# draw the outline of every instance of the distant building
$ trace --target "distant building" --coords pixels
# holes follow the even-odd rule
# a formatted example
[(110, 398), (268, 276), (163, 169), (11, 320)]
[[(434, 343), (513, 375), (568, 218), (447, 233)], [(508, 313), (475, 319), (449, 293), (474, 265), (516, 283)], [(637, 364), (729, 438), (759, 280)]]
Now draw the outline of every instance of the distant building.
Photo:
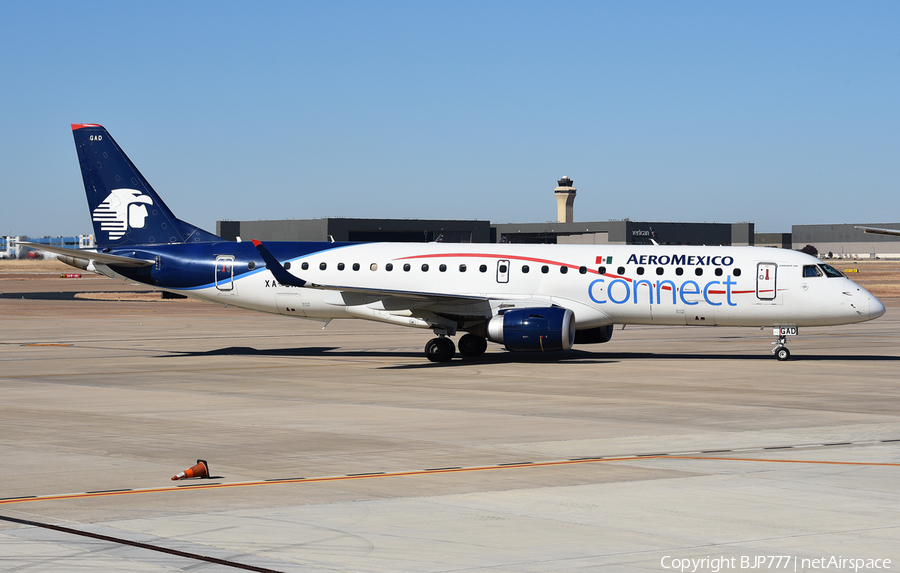
[(604, 222), (499, 224), (493, 225), (499, 242), (519, 243), (651, 245), (654, 241), (661, 245), (705, 245), (750, 246), (754, 245), (754, 223), (695, 223), (673, 222), (642, 222), (626, 220)]
[(835, 257), (870, 258), (900, 258), (900, 237), (868, 234), (854, 227), (863, 226), (879, 228), (900, 229), (900, 223), (856, 223), (858, 224), (792, 225), (792, 244), (794, 249), (801, 249), (807, 245), (811, 245), (817, 249), (820, 257), (826, 257), (830, 251)]
[[(18, 259), (28, 257), (29, 251), (40, 251), (40, 249), (32, 247), (26, 247), (18, 244), (19, 241), (28, 242), (71, 249), (95, 249), (96, 245), (92, 235), (82, 235), (67, 237), (60, 236), (54, 237), (29, 238), (26, 234), (19, 236), (0, 236), (0, 259)], [(43, 256), (55, 259), (57, 255), (42, 250)]]
[(792, 243), (792, 233), (755, 233), (755, 246), (772, 247), (788, 249), (793, 248)]
[(256, 221), (218, 221), (216, 226), (217, 234), (230, 241), (240, 237), (244, 240), (254, 239), (276, 241), (328, 241), (389, 242), (432, 242), (437, 241), (451, 243), (491, 243), (490, 221), (447, 220), (330, 218), (323, 219)]
[(419, 242), (482, 243), (616, 244), (627, 245), (638, 244), (752, 246), (754, 242), (754, 223), (725, 223), (640, 222), (628, 220), (597, 222), (574, 222), (574, 202), (576, 191), (572, 178), (563, 176), (554, 190), (557, 209), (558, 222), (493, 224), (488, 221), (477, 220), (359, 219), (341, 218), (262, 221), (217, 221), (217, 234), (229, 240), (244, 239), (299, 241), (364, 241)]

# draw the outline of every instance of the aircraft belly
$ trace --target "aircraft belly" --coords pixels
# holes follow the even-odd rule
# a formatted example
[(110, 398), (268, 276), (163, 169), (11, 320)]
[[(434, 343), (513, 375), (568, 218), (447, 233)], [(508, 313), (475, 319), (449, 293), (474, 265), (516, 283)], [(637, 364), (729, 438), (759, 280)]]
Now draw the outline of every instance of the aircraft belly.
[(274, 298), (275, 306), (279, 314), (290, 316), (307, 317), (303, 304), (302, 296), (300, 292), (287, 292), (285, 293), (276, 293)]
[(686, 313), (683, 305), (675, 306), (669, 306), (662, 304), (652, 306), (651, 311), (653, 324), (668, 325), (686, 325)]

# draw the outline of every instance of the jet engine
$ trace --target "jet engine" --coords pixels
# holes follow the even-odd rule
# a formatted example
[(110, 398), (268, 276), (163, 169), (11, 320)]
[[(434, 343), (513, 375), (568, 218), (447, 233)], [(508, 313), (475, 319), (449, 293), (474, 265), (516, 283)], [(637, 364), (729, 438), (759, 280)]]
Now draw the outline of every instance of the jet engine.
[(512, 309), (492, 318), (488, 324), (488, 337), (491, 341), (504, 344), (510, 351), (547, 351), (570, 350), (575, 339), (575, 326), (574, 313), (570, 310), (557, 307), (540, 307), (534, 308)]
[(575, 344), (589, 344), (606, 343), (611, 339), (613, 332), (613, 324), (603, 326), (590, 329), (578, 330), (575, 335)]

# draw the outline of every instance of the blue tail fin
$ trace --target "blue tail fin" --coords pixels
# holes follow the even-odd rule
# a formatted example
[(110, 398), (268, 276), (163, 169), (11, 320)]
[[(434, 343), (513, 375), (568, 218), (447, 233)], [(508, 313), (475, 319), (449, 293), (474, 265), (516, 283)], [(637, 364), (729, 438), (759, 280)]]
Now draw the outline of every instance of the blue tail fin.
[(197, 242), (221, 241), (221, 238), (176, 218), (110, 135), (104, 127), (94, 124), (72, 124), (73, 133), (94, 229), (97, 245), (101, 247)]

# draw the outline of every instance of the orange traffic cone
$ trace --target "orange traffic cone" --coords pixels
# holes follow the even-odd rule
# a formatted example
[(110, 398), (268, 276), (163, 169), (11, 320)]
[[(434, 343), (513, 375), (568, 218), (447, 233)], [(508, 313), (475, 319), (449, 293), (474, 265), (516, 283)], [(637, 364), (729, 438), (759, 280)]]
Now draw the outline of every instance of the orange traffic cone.
[(197, 459), (197, 464), (171, 478), (172, 481), (176, 480), (192, 478), (209, 478), (209, 471), (207, 461)]

